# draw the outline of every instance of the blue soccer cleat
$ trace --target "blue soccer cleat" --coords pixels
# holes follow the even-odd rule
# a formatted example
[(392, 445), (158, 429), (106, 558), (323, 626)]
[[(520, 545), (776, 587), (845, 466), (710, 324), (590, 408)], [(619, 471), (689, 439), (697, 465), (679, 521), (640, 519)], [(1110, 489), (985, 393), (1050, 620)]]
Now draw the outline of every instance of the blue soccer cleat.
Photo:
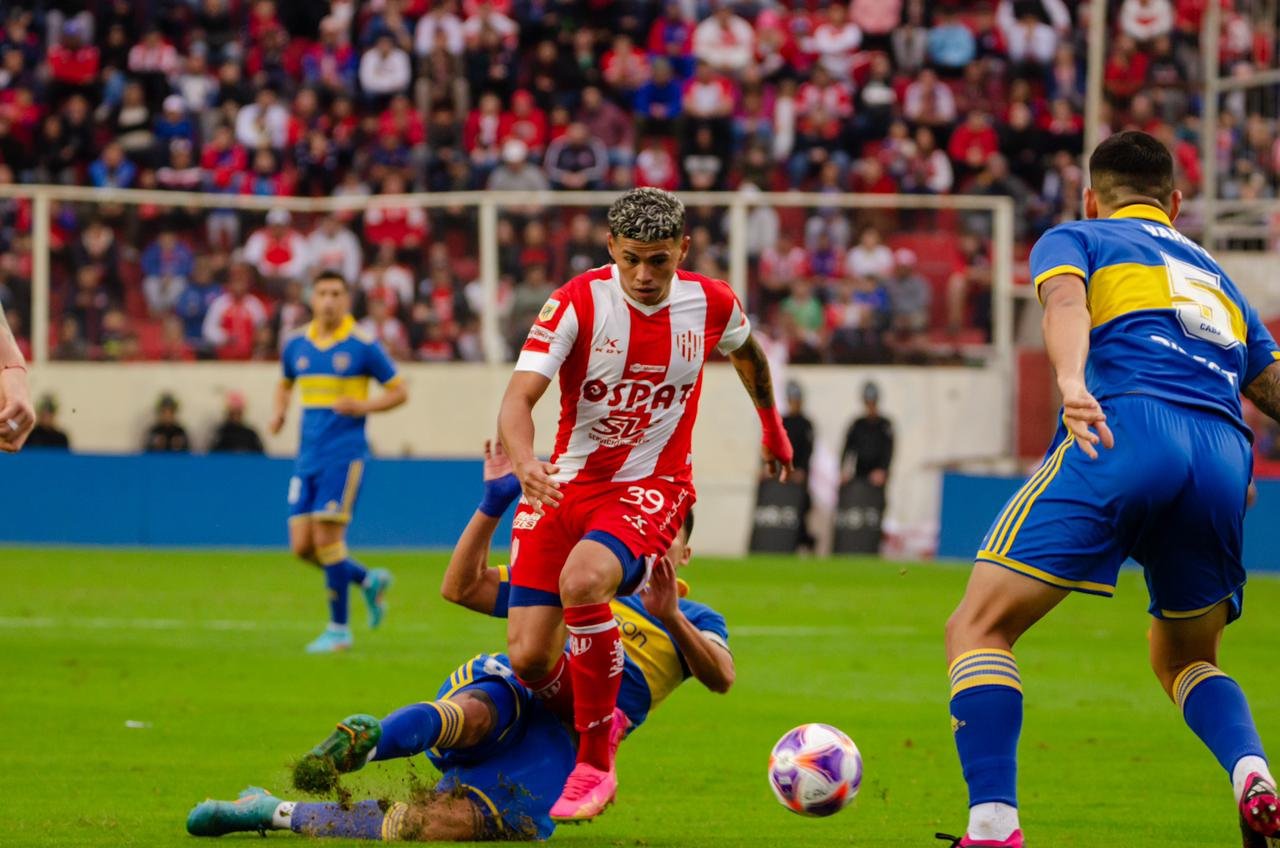
[(263, 834), (271, 828), (274, 814), (281, 801), (264, 789), (251, 786), (241, 791), (236, 802), (207, 800), (197, 805), (189, 814), (186, 825), (189, 834), (193, 836), (214, 837), (237, 832), (256, 832)]
[(386, 591), (393, 584), (393, 576), (387, 569), (381, 568), (370, 569), (365, 581), (362, 585), (362, 592), (368, 608), (370, 629), (375, 629), (379, 626), (385, 614), (386, 609), (384, 599)]
[(349, 631), (338, 631), (331, 629), (326, 629), (323, 633), (306, 646), (306, 652), (310, 654), (336, 653), (348, 650), (353, 646), (353, 640)]

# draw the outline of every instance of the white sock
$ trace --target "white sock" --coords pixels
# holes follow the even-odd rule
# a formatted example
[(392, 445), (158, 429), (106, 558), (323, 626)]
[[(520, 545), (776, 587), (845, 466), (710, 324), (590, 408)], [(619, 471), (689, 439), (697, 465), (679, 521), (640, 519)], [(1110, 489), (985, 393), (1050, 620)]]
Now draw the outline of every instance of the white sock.
[(1257, 772), (1269, 780), (1273, 780), (1266, 760), (1259, 756), (1247, 755), (1237, 761), (1232, 771), (1232, 781), (1235, 798), (1238, 802), (1243, 796), (1245, 789), (1245, 782), (1250, 773)]
[(291, 816), (295, 806), (295, 802), (281, 802), (273, 813), (271, 827), (278, 830), (287, 830), (291, 829)]
[(1007, 840), (1019, 826), (1017, 808), (1000, 802), (989, 802), (976, 805), (970, 808), (970, 816), (967, 834), (971, 839), (1001, 841)]

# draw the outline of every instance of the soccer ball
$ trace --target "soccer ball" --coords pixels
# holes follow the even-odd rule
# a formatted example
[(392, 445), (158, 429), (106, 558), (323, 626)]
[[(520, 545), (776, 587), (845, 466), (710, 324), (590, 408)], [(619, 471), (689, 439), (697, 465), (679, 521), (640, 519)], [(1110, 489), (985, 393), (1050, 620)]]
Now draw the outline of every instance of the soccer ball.
[(815, 723), (799, 726), (786, 733), (773, 748), (769, 762), (769, 778), (771, 787), (779, 802), (797, 814), (816, 817), (829, 816), (845, 808), (854, 798), (859, 790), (863, 774), (862, 758), (856, 745), (845, 733), (830, 725)]

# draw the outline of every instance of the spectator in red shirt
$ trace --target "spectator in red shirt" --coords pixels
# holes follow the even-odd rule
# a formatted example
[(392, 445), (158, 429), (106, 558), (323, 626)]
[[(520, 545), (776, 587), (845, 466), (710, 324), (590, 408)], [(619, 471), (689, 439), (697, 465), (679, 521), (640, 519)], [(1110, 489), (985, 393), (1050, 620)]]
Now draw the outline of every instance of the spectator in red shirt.
[(284, 281), (302, 278), (309, 266), (310, 260), (306, 238), (291, 226), (292, 220), (290, 213), (283, 209), (273, 209), (267, 214), (266, 227), (253, 233), (246, 243), (243, 257), (245, 262), (253, 266), (266, 281), (280, 280), (279, 287), (283, 290)]
[[(428, 223), (424, 210), (416, 206), (389, 206), (380, 204), (372, 206), (364, 213), (364, 233), (366, 241), (378, 245), (390, 244), (399, 253), (419, 251), (427, 239)], [(404, 179), (398, 174), (388, 174), (382, 184), (380, 193), (389, 195), (404, 194), (407, 189)]]
[(691, 51), (693, 33), (695, 24), (685, 14), (683, 4), (677, 0), (669, 0), (664, 4), (662, 13), (651, 25), (648, 36), (647, 48), (650, 55), (655, 58), (660, 57), (666, 58), (682, 77), (690, 74), (693, 69)]
[(629, 35), (623, 33), (616, 36), (611, 49), (604, 54), (601, 64), (604, 81), (616, 92), (624, 98), (627, 104), (631, 103), (635, 92), (649, 80), (651, 75), (651, 67), (645, 52), (635, 45)]
[(821, 107), (828, 113), (842, 120), (851, 116), (853, 112), (853, 98), (848, 84), (835, 79), (823, 64), (814, 68), (811, 80), (801, 85), (797, 94), (797, 110), (803, 115), (816, 108)]
[(525, 90), (517, 90), (512, 97), (511, 121), (503, 138), (504, 142), (510, 139), (517, 139), (525, 144), (529, 155), (536, 161), (540, 160), (548, 142), (548, 130), (546, 114), (537, 107), (533, 94)]
[(203, 327), (203, 338), (216, 352), (218, 358), (225, 360), (247, 360), (252, 357), (258, 329), (267, 326), (268, 315), (261, 301), (250, 292), (253, 275), (252, 266), (238, 261), (230, 269), (226, 291), (213, 301), (206, 315)]
[(50, 47), (47, 57), (51, 81), (49, 92), (51, 104), (57, 105), (73, 94), (80, 94), (92, 98), (95, 94), (100, 61), (99, 50), (92, 45), (84, 43), (84, 27), (79, 21), (71, 20), (63, 27), (61, 42)]
[(643, 147), (635, 159), (635, 186), (651, 186), (673, 191), (679, 186), (680, 172), (674, 156), (663, 137), (655, 135), (646, 138)]
[(1132, 97), (1145, 86), (1149, 61), (1146, 55), (1137, 51), (1136, 44), (1132, 38), (1125, 34), (1117, 38), (1104, 70), (1104, 87), (1114, 106), (1123, 108), (1127, 106)]
[(974, 173), (981, 168), (986, 159), (999, 150), (999, 139), (988, 115), (981, 111), (975, 110), (968, 113), (965, 121), (953, 132), (948, 144), (947, 152), (955, 163), (961, 177)]
[(483, 179), (500, 161), (501, 143), (509, 133), (514, 120), (512, 114), (502, 110), (502, 102), (496, 94), (488, 93), (482, 95), (476, 108), (469, 114), (463, 129), (463, 143), (474, 167)]

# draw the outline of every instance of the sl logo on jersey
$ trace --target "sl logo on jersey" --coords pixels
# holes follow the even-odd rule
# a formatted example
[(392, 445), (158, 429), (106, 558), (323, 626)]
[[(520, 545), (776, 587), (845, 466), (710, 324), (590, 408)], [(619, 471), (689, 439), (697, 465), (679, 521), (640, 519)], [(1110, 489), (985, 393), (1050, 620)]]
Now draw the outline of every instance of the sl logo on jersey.
[(704, 333), (692, 330), (687, 330), (677, 335), (674, 341), (683, 359), (691, 362), (703, 356), (704, 338)]
[(538, 320), (542, 322), (546, 322), (554, 316), (560, 305), (558, 300), (552, 298), (547, 301), (541, 310), (538, 316)]
[(351, 365), (351, 357), (349, 353), (339, 351), (335, 353), (332, 358), (332, 363), (335, 371), (341, 373), (347, 371)]
[(543, 514), (532, 510), (525, 512), (518, 512), (513, 520), (513, 529), (518, 530), (532, 530), (540, 520)]

